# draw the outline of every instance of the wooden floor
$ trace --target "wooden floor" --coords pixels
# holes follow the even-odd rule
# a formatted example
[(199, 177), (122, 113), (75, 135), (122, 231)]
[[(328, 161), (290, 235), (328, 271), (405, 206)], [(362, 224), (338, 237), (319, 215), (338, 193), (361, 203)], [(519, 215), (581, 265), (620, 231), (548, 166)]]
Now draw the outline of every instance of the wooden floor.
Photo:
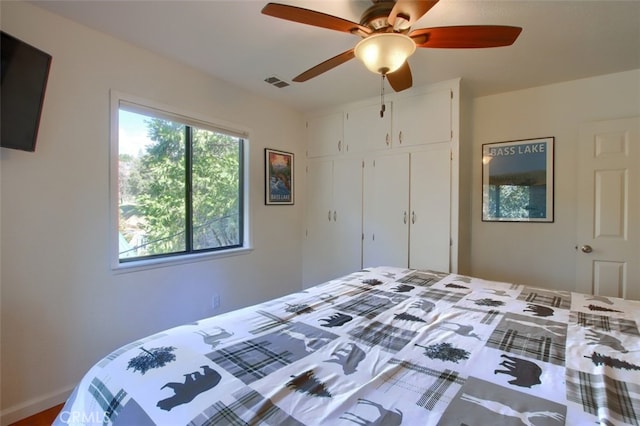
[(62, 408), (64, 404), (59, 404), (61, 405), (56, 406), (27, 418), (19, 421), (8, 426), (51, 426), (54, 420)]

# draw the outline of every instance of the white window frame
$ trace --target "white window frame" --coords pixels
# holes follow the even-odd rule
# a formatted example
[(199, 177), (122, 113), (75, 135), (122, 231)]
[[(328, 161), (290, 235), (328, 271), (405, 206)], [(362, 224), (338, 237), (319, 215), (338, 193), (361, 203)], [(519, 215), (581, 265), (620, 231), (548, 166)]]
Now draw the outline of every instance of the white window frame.
[[(250, 154), (249, 130), (240, 126), (220, 120), (213, 121), (194, 113), (181, 111), (177, 108), (165, 105), (135, 96), (123, 93), (115, 90), (110, 90), (110, 208), (110, 259), (111, 269), (115, 272), (129, 272), (220, 258), (249, 253), (252, 249), (251, 241), (250, 198)], [(187, 124), (241, 137), (244, 145), (243, 154), (243, 224), (242, 247), (195, 253), (187, 253), (163, 257), (151, 258), (121, 262), (119, 256), (119, 111), (121, 104), (126, 104), (129, 109), (138, 105), (143, 110), (152, 110), (161, 116)]]

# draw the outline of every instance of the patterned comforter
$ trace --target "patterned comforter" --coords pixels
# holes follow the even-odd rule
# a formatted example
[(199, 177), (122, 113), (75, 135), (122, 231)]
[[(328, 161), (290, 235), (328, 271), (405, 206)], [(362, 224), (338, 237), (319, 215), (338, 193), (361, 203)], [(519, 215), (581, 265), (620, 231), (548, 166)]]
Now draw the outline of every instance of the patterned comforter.
[(361, 271), (284, 297), (182, 326), (139, 340), (117, 350), (92, 367), (74, 390), (55, 424), (170, 425), (390, 425), (549, 425), (640, 424), (640, 302), (531, 287), (439, 272), (380, 267)]

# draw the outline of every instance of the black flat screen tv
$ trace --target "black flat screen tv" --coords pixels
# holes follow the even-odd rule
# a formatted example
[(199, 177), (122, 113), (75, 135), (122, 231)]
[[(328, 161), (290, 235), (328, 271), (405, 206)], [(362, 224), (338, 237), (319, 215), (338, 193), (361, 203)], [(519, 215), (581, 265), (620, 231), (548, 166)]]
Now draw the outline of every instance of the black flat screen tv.
[(1, 37), (0, 106), (0, 146), (3, 147), (33, 152), (35, 149), (40, 119), (52, 56), (4, 32), (0, 32)]

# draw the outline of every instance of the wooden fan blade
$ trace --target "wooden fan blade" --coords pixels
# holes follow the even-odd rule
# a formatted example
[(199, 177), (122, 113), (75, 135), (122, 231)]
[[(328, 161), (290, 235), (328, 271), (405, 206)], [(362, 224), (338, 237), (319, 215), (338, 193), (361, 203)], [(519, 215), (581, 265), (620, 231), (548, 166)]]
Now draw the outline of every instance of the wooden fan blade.
[(474, 25), (470, 26), (455, 26), (428, 28), (419, 29), (412, 31), (409, 35), (416, 43), (417, 47), (430, 48), (486, 48), (506, 46), (513, 44), (521, 32), (523, 28), (508, 26), (486, 25)]
[(295, 82), (303, 82), (308, 80), (334, 68), (337, 66), (342, 64), (355, 57), (354, 49), (350, 49), (315, 66), (297, 76), (292, 80)]
[(410, 88), (412, 85), (412, 74), (409, 65), (406, 60), (405, 63), (397, 70), (392, 73), (386, 74), (386, 76), (391, 87), (397, 92)]
[(328, 29), (355, 34), (366, 35), (371, 33), (370, 29), (354, 22), (330, 15), (315, 11), (299, 7), (275, 3), (268, 3), (262, 10), (263, 14), (291, 21)]
[[(397, 0), (387, 20), (390, 25), (396, 30), (402, 30), (407, 29), (412, 26), (415, 22), (427, 13), (440, 0), (425, 1), (427, 0)], [(402, 18), (402, 22), (396, 22), (397, 18)]]

